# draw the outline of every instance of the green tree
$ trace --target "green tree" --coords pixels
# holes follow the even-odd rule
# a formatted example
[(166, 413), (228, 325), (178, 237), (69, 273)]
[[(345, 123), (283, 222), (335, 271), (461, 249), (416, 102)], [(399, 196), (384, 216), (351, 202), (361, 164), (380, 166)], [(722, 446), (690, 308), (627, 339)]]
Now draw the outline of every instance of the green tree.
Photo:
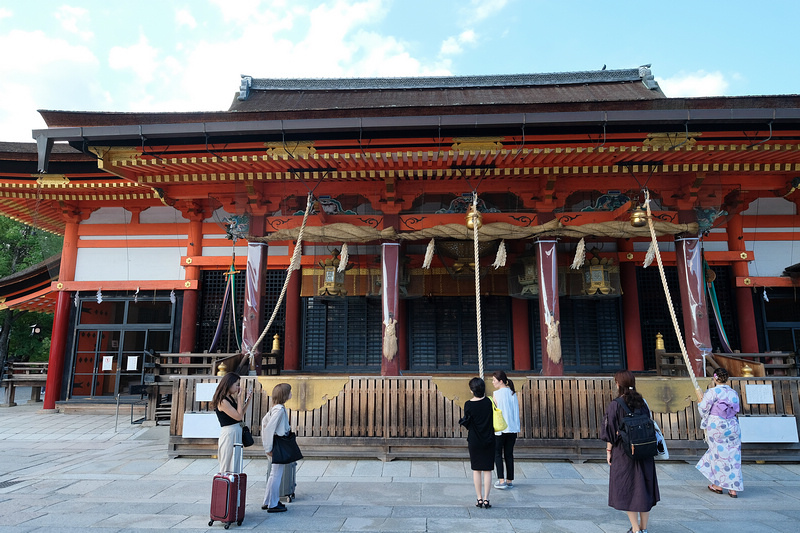
[[(48, 360), (53, 318), (51, 314), (5, 309), (0, 311), (0, 368), (4, 365), (7, 358), (12, 357), (22, 360)], [(54, 255), (60, 253), (63, 242), (61, 237), (12, 220), (0, 215), (0, 279), (13, 275)], [(36, 333), (31, 326), (38, 326), (40, 332)]]

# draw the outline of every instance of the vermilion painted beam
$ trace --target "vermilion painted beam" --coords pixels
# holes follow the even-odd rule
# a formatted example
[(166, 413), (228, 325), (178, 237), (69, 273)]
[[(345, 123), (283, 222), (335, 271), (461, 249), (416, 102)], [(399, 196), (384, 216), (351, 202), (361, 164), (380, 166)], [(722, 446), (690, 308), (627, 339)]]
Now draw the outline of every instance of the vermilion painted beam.
[(199, 289), (199, 280), (147, 280), (135, 281), (121, 280), (119, 281), (81, 281), (55, 282), (51, 283), (51, 289), (55, 291), (95, 291), (99, 289), (110, 291), (135, 291), (136, 289), (145, 290), (174, 290)]
[(736, 287), (800, 287), (800, 279), (787, 277), (736, 277)]

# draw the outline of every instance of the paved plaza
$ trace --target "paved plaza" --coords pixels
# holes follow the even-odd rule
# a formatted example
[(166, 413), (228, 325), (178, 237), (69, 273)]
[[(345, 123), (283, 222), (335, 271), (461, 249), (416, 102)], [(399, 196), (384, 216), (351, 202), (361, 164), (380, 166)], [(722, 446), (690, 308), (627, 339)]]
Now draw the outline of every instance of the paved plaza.
[[(211, 479), (218, 466), (215, 458), (169, 458), (167, 454), (168, 428), (131, 425), (128, 411), (122, 410), (117, 421), (113, 415), (46, 414), (39, 405), (21, 403), (18, 407), (0, 409), (0, 531), (6, 533), (29, 532), (127, 532), (160, 530), (223, 531), (221, 523), (208, 527)], [(603, 463), (518, 462), (514, 489), (491, 491), (492, 509), (476, 509), (468, 461), (422, 460), (383, 462), (376, 460), (303, 460), (297, 471), (297, 498), (286, 513), (269, 514), (261, 510), (265, 486), (266, 459), (248, 459), (244, 468), (249, 477), (246, 519), (240, 528), (232, 524), (230, 531), (256, 529), (306, 532), (377, 531), (418, 532), (625, 532), (630, 527), (624, 514), (607, 507), (608, 466)], [(649, 533), (748, 533), (797, 531), (800, 518), (800, 464), (744, 464), (745, 489), (737, 500), (708, 492), (704, 478), (689, 463), (659, 463), (658, 472), (662, 500), (652, 511)], [(20, 389), (18, 399), (28, 395)]]

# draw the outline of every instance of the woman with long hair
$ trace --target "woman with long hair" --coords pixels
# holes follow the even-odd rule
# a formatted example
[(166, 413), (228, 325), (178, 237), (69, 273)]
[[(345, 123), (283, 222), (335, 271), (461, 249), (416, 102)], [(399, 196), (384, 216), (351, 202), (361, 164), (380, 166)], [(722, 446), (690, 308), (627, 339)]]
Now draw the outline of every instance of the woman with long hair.
[(744, 489), (741, 468), (741, 432), (736, 415), (740, 409), (739, 396), (727, 383), (730, 374), (723, 368), (717, 368), (712, 375), (713, 385), (707, 390), (698, 406), (701, 417), (701, 427), (707, 431), (708, 450), (695, 467), (712, 483), (707, 487), (710, 491), (720, 494), (727, 489), (729, 497), (738, 498), (738, 492)]
[(215, 391), (211, 404), (216, 414), (221, 427), (220, 436), (218, 440), (218, 452), (219, 472), (233, 472), (236, 465), (233, 464), (234, 454), (234, 444), (242, 442), (242, 427), (240, 423), (243, 420), (247, 405), (252, 397), (252, 387), (247, 393), (246, 398), (240, 386), (240, 375), (229, 371), (220, 381)]
[(503, 370), (493, 372), (492, 382), (496, 390), (493, 395), (494, 403), (501, 411), (508, 426), (505, 430), (495, 433), (495, 465), (498, 479), (494, 487), (500, 489), (512, 488), (514, 477), (514, 464), (513, 449), (520, 429), (519, 404), (513, 381), (509, 379)]
[[(606, 457), (610, 470), (608, 503), (610, 507), (626, 512), (631, 525), (628, 533), (647, 533), (647, 525), (651, 508), (660, 500), (654, 457), (642, 459), (634, 459), (625, 453), (619, 431), (626, 411), (615, 399), (607, 407), (603, 425), (599, 437), (606, 442)], [(651, 414), (642, 396), (635, 389), (635, 378), (632, 372), (624, 370), (616, 373), (614, 378), (617, 390), (617, 398), (623, 400), (631, 412), (639, 414)]]
[(264, 502), (262, 506), (269, 513), (283, 512), (287, 510), (286, 506), (280, 501), (280, 486), (286, 464), (272, 464), (272, 454), (274, 435), (286, 436), (291, 430), (285, 406), (285, 402), (291, 399), (291, 386), (287, 383), (279, 383), (272, 389), (272, 406), (270, 410), (262, 419), (261, 430), (262, 443), (266, 454), (269, 460), (267, 481)]
[(473, 473), (473, 482), (477, 498), (476, 507), (487, 509), (491, 507), (489, 497), (495, 453), (495, 446), (493, 422), (493, 407), (491, 401), (485, 396), (485, 383), (483, 379), (477, 377), (470, 380), (469, 386), (474, 397), (465, 402), (462, 423), (468, 430), (467, 440), (471, 466)]

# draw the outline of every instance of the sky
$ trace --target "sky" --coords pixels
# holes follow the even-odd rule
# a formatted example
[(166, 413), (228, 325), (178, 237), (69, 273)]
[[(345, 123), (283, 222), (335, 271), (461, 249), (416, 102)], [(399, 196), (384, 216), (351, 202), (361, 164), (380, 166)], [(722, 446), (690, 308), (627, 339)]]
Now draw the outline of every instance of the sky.
[(46, 127), (37, 110), (144, 112), (167, 111), (218, 111), (228, 109), (238, 90), (242, 74), (260, 78), (387, 77), (540, 73), (633, 68), (648, 63), (667, 97), (731, 95), (800, 94), (797, 26), (800, 14), (799, 0), (673, 0), (666, 2), (612, 0), (291, 0), (0, 0), (0, 141), (32, 141), (31, 130)]

